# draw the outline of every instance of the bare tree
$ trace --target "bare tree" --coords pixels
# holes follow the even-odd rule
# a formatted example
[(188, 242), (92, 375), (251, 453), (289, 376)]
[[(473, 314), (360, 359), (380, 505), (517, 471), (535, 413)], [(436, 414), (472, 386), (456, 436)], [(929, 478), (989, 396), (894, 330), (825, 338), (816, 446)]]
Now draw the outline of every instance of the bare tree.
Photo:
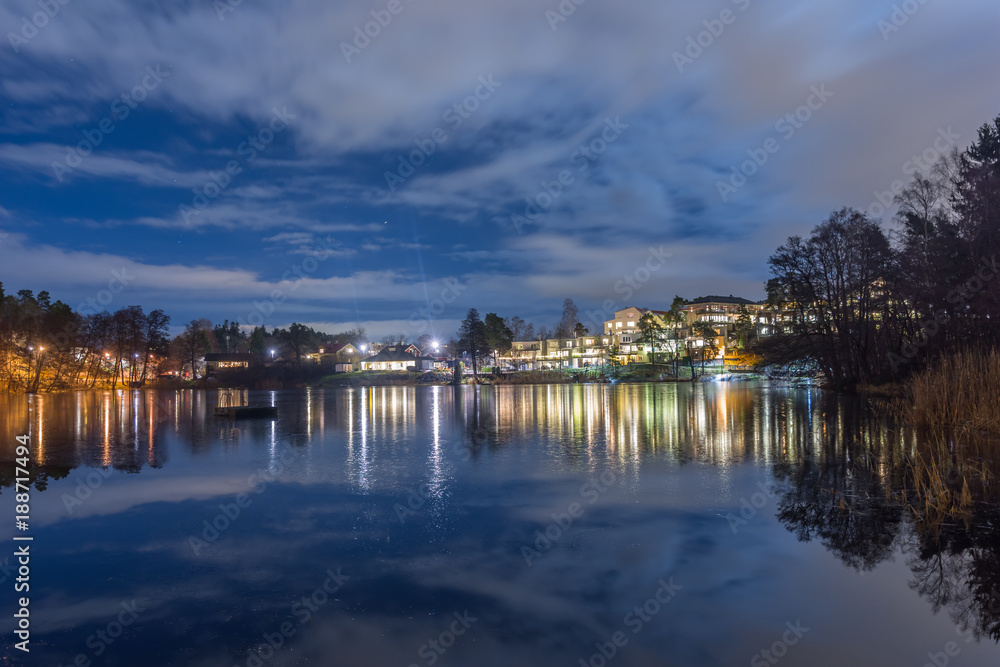
[(898, 341), (898, 334), (893, 331), (894, 316), (890, 291), (895, 277), (893, 273), (896, 261), (887, 238), (878, 224), (859, 211), (845, 208), (832, 214), (826, 221), (814, 229), (808, 240), (793, 236), (768, 260), (775, 278), (769, 283), (769, 290), (781, 292), (783, 299), (793, 304), (798, 311), (793, 338), (820, 366), (834, 386), (849, 386), (887, 375), (889, 353)]
[(149, 358), (154, 351), (164, 352), (168, 343), (167, 336), (170, 318), (161, 310), (157, 309), (150, 312), (145, 319), (143, 359), (140, 382), (144, 383), (146, 379)]
[(193, 378), (197, 375), (198, 361), (206, 352), (209, 348), (209, 342), (203, 322), (199, 320), (191, 320), (185, 327), (185, 331), (178, 337), (180, 351), (185, 362), (189, 364)]
[(572, 337), (575, 326), (577, 324), (579, 315), (578, 309), (571, 298), (565, 298), (563, 305), (563, 310), (561, 318), (555, 330), (555, 337), (560, 338), (568, 338)]

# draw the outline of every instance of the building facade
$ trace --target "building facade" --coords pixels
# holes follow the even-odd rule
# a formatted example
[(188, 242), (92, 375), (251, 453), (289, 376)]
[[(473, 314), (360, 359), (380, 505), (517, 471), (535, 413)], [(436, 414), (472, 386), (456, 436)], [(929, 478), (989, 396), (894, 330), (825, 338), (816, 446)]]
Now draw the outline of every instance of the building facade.
[(607, 363), (607, 355), (611, 340), (609, 336), (585, 335), (580, 337), (566, 338), (554, 338), (525, 341), (515, 341), (510, 352), (501, 361), (515, 370), (546, 370), (562, 368), (584, 368), (598, 366)]
[(439, 367), (440, 362), (434, 358), (419, 356), (419, 350), (414, 346), (385, 346), (376, 354), (364, 359), (360, 363), (361, 370), (368, 371), (396, 371), (419, 370), (431, 370)]
[[(678, 317), (668, 310), (656, 310), (630, 306), (614, 312), (614, 317), (604, 322), (601, 334), (576, 337), (515, 341), (510, 352), (500, 360), (503, 365), (514, 370), (538, 370), (600, 366), (608, 363), (612, 358), (619, 364), (650, 363), (651, 353), (659, 363), (674, 359), (686, 359), (735, 365), (741, 363), (741, 349), (748, 341), (788, 331), (797, 313), (790, 308), (773, 308), (764, 303), (733, 296), (708, 296), (696, 299), (681, 308)], [(658, 339), (653, 342), (643, 340), (640, 319), (649, 314), (658, 326)]]

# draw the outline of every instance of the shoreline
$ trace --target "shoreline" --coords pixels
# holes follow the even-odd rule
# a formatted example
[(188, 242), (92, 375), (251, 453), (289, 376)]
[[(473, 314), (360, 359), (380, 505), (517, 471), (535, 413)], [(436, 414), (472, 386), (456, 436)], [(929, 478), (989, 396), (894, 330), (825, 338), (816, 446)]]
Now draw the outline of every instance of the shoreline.
[[(501, 375), (481, 374), (476, 382), (472, 376), (464, 376), (460, 385), (455, 385), (451, 373), (422, 373), (403, 371), (362, 371), (335, 374), (316, 379), (268, 377), (246, 378), (249, 382), (225, 375), (195, 380), (153, 380), (140, 387), (116, 386), (98, 386), (82, 388), (65, 388), (42, 392), (15, 392), (7, 395), (53, 395), (80, 392), (95, 392), (245, 389), (258, 391), (318, 388), (405, 386), (492, 386), (630, 384), (763, 383), (808, 388), (827, 388), (814, 376), (771, 376), (758, 372), (709, 372), (695, 379), (674, 376), (645, 369), (638, 372), (619, 372), (614, 376), (586, 369), (566, 369), (543, 371), (520, 371)], [(901, 396), (904, 388), (894, 386), (859, 388), (858, 394), (877, 396)]]

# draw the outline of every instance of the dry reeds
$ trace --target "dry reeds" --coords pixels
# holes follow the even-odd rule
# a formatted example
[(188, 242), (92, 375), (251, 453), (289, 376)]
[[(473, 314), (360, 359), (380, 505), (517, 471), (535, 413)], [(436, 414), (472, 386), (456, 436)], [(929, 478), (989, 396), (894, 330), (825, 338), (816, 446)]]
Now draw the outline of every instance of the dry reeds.
[(900, 411), (909, 423), (919, 428), (939, 428), (957, 429), (968, 432), (1000, 433), (1000, 352), (993, 350), (988, 351), (974, 350), (943, 357), (925, 371), (913, 377), (910, 383), (910, 400), (900, 404)]
[(993, 458), (985, 455), (990, 446), (976, 442), (954, 442), (938, 434), (933, 441), (918, 449), (907, 463), (908, 474), (901, 493), (904, 503), (920, 522), (927, 526), (940, 526), (945, 523), (962, 522), (969, 526), (977, 501), (995, 502), (1000, 494)]

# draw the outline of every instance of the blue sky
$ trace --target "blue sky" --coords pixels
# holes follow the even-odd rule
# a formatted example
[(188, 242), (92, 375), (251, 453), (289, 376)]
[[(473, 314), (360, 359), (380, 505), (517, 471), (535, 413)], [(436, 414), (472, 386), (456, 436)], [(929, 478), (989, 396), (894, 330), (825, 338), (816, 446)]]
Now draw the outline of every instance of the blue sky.
[[(195, 317), (282, 326), (296, 320), (330, 331), (365, 325), (374, 339), (389, 333), (450, 335), (469, 307), (553, 326), (566, 296), (597, 321), (603, 306), (667, 308), (673, 295), (733, 294), (762, 299), (767, 257), (790, 234), (805, 233), (837, 206), (871, 207), (894, 182), (908, 179), (906, 162), (948, 139), (964, 149), (980, 124), (1000, 113), (996, 74), (1000, 6), (987, 0), (797, 2), (596, 0), (537, 1), (427, 0), (268, 3), (253, 1), (80, 2), (2, 0), (0, 60), (0, 277), (7, 290), (44, 289), (75, 307), (93, 298), (112, 309), (133, 304), (166, 310), (176, 326)], [(745, 183), (731, 174), (756, 155)]]

